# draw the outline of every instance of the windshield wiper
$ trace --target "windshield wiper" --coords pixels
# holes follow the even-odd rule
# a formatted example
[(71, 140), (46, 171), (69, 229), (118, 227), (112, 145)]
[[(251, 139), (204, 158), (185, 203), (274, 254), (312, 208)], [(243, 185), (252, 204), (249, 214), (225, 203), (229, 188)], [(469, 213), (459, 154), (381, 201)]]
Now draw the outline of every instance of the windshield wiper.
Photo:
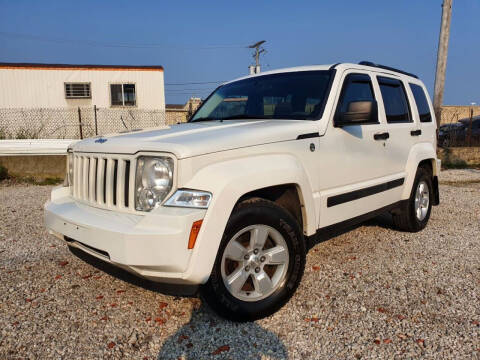
[(226, 120), (243, 119), (267, 119), (272, 118), (264, 115), (248, 115), (244, 114), (242, 115), (238, 115), (225, 117), (220, 119), (221, 120)]
[(207, 121), (220, 120), (222, 120), (217, 118), (211, 117), (199, 117), (201, 118), (193, 119), (192, 118), (191, 122), (196, 122)]

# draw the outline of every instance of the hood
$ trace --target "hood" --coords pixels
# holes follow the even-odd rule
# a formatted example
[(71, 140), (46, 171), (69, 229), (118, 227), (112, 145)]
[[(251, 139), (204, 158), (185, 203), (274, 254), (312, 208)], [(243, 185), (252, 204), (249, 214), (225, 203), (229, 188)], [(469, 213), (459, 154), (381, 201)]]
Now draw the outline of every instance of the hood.
[[(318, 132), (316, 121), (300, 120), (279, 120), (239, 120), (213, 121), (185, 123), (159, 128), (92, 138), (77, 142), (73, 147), (74, 152), (89, 152), (127, 154), (134, 154), (140, 151), (159, 151), (172, 153), (179, 159), (238, 148), (297, 139), (298, 135), (307, 133)], [(98, 142), (99, 137), (106, 141)]]

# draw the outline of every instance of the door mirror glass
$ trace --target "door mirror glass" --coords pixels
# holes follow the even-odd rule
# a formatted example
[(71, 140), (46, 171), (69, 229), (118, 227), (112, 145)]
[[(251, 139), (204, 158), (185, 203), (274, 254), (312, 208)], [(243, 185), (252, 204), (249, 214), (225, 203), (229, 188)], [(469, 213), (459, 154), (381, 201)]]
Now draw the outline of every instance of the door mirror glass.
[(352, 125), (362, 123), (370, 123), (372, 120), (372, 116), (376, 105), (374, 101), (353, 101), (348, 104), (347, 111), (340, 113), (337, 125), (343, 126), (351, 124)]
[(373, 88), (370, 76), (366, 74), (353, 73), (347, 75), (344, 81), (336, 112), (334, 123), (335, 127), (341, 127), (350, 125), (369, 124), (378, 123), (377, 114), (377, 103), (375, 99)]

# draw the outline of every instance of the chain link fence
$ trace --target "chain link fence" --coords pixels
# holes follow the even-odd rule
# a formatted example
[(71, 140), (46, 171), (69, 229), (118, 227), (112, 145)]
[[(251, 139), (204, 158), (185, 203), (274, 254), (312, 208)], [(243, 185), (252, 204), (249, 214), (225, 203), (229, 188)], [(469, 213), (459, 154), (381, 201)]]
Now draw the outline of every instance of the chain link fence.
[(112, 133), (170, 125), (186, 121), (188, 116), (186, 111), (167, 112), (160, 110), (132, 109), (124, 108), (99, 108), (95, 107), (61, 108), (6, 108), (0, 109), (0, 139), (79, 139)]
[(438, 141), (439, 146), (444, 148), (453, 147), (476, 147), (480, 146), (480, 107), (476, 106), (443, 106), (441, 112), (441, 122), (439, 130)]

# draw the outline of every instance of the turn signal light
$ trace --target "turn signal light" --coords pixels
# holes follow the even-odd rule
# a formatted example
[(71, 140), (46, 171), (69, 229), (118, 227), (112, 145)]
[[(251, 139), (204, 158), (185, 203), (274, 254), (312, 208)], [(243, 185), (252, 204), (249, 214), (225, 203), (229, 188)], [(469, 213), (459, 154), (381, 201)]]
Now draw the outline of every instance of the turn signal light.
[(202, 224), (203, 220), (198, 220), (193, 223), (192, 226), (189, 238), (188, 247), (188, 249), (193, 249)]

